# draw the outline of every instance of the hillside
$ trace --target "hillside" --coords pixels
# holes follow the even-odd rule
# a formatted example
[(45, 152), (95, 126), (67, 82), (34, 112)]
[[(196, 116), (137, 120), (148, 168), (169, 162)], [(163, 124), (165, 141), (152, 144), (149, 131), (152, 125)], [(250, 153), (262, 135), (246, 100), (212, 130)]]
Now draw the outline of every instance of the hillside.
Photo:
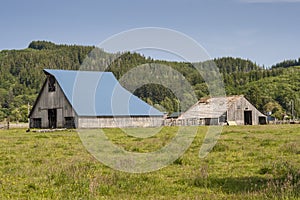
[[(139, 65), (147, 63), (157, 63), (170, 66), (185, 76), (193, 87), (198, 98), (209, 95), (206, 84), (203, 79), (197, 72), (191, 63), (162, 61), (144, 57), (137, 53), (109, 54), (99, 49), (92, 51), (95, 47), (89, 46), (63, 45), (57, 45), (51, 42), (39, 41), (35, 41), (29, 44), (28, 48), (21, 50), (5, 50), (0, 52), (0, 122), (9, 115), (12, 121), (27, 121), (27, 107), (28, 103), (32, 106), (45, 78), (42, 70), (45, 68), (56, 69), (70, 69), (75, 70), (80, 68), (84, 61), (90, 70), (99, 69), (99, 66), (107, 66), (106, 71), (112, 71), (118, 79), (129, 70)], [(294, 101), (296, 114), (300, 113), (300, 101), (299, 86), (300, 68), (295, 66), (298, 61), (285, 61), (276, 65), (268, 69), (257, 65), (252, 61), (239, 58), (225, 57), (227, 58), (217, 58), (213, 60), (218, 67), (224, 78), (225, 87), (227, 95), (240, 94), (245, 94), (248, 99), (259, 109), (263, 112), (267, 111), (271, 111), (276, 117), (281, 118), (285, 112), (291, 114), (291, 100)], [(178, 101), (175, 96), (170, 90), (159, 85), (151, 84), (153, 85), (146, 85), (136, 90), (135, 94), (149, 103), (155, 105), (161, 104), (169, 112), (177, 111), (180, 106)], [(97, 62), (92, 62), (96, 59), (84, 59), (88, 56), (90, 58), (97, 58)], [(201, 65), (206, 63), (197, 63)]]
[(295, 104), (295, 113), (299, 118), (300, 109), (299, 111), (300, 103), (300, 67), (291, 67), (282, 71), (282, 74), (272, 77), (267, 77), (251, 83), (247, 84), (244, 88), (240, 87), (238, 91), (245, 91), (244, 93), (251, 99), (253, 99), (253, 102), (256, 102), (256, 106), (262, 110), (269, 111), (273, 111), (273, 113), (277, 118), (281, 118), (280, 114), (285, 112), (289, 115), (291, 114), (292, 102)]

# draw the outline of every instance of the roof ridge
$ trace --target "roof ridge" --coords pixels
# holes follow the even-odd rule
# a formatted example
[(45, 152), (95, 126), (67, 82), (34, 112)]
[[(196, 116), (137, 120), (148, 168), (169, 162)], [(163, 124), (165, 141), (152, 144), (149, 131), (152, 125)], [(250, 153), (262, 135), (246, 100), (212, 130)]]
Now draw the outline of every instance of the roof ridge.
[(82, 72), (97, 73), (111, 73), (113, 72), (103, 71), (94, 71), (90, 70), (92, 71), (84, 70), (71, 70), (57, 69), (43, 69), (44, 72), (53, 71), (57, 71), (72, 72)]

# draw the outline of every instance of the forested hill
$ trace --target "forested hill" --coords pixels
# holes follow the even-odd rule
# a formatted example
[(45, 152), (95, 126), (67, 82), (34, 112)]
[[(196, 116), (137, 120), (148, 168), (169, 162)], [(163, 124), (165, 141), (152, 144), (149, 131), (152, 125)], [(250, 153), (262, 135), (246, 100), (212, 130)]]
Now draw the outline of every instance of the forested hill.
[[(158, 63), (170, 66), (184, 75), (194, 88), (198, 98), (209, 95), (206, 84), (191, 63), (161, 61), (143, 57), (142, 55), (136, 53), (110, 54), (99, 49), (92, 51), (95, 47), (89, 46), (65, 45), (57, 45), (53, 43), (44, 41), (34, 41), (29, 44), (28, 48), (21, 50), (4, 50), (0, 52), (0, 122), (6, 117), (10, 115), (11, 120), (20, 121), (27, 121), (27, 105), (33, 105), (34, 101), (45, 79), (42, 69), (46, 68), (57, 69), (70, 69), (75, 70), (79, 69), (87, 55), (90, 57), (96, 57), (100, 63), (86, 62), (92, 71), (98, 64), (105, 66), (108, 65), (107, 71), (112, 71), (118, 79), (129, 70), (139, 65), (147, 63)], [(263, 112), (270, 111), (278, 118), (282, 118), (283, 114), (291, 114), (291, 101), (293, 101), (295, 106), (295, 113), (300, 115), (300, 91), (300, 68), (296, 66), (300, 64), (299, 60), (284, 61), (275, 65), (270, 68), (261, 67), (249, 60), (227, 57), (225, 58), (218, 58), (213, 60), (223, 75), (227, 95), (239, 94), (243, 94), (259, 109)], [(156, 106), (160, 104), (169, 112), (177, 111), (179, 103), (173, 93), (169, 90), (158, 85), (146, 85), (135, 91), (135, 94), (149, 103)]]

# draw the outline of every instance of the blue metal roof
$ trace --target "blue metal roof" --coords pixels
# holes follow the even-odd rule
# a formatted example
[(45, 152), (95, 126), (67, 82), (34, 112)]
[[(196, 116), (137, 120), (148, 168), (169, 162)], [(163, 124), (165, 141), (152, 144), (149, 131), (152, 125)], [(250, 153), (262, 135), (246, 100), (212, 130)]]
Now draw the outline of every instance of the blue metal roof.
[(162, 116), (164, 114), (135, 96), (120, 85), (118, 81), (111, 72), (80, 71), (62, 70), (58, 70), (44, 69), (44, 72), (55, 77), (59, 85), (63, 91), (66, 97), (73, 107), (73, 108), (79, 116)]

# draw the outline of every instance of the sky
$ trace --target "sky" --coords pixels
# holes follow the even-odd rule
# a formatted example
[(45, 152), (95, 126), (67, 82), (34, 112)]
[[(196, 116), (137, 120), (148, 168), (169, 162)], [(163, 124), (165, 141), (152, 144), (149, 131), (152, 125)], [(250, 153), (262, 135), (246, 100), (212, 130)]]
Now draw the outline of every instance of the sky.
[(170, 29), (180, 32), (192, 38), (205, 48), (209, 55), (213, 58), (228, 56), (250, 59), (260, 65), (270, 66), (281, 61), (289, 59), (298, 59), (300, 55), (300, 0), (170, 0), (132, 0), (128, 1), (122, 0), (53, 0), (49, 1), (35, 0), (1, 0), (0, 17), (1, 36), (0, 41), (0, 50), (13, 49), (25, 49), (32, 40), (45, 40), (60, 44), (97, 45), (111, 36), (130, 29), (148, 27), (158, 27)]

